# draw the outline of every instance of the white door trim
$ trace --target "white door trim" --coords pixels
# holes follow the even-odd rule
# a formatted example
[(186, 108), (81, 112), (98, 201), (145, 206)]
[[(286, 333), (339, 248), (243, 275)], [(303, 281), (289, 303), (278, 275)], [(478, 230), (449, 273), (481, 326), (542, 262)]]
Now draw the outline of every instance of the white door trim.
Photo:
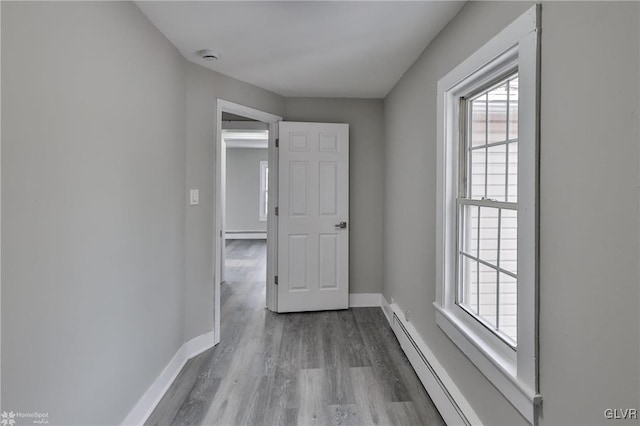
[[(224, 220), (224, 199), (222, 189), (223, 177), (222, 173), (224, 169), (222, 154), (222, 111), (243, 116), (269, 124), (269, 140), (268, 144), (269, 168), (269, 189), (271, 194), (273, 184), (276, 188), (273, 196), (277, 198), (277, 153), (275, 146), (275, 140), (277, 136), (277, 122), (282, 121), (282, 117), (266, 112), (222, 99), (217, 97), (216, 138), (216, 147), (214, 185), (215, 206), (214, 215), (214, 233), (213, 237), (214, 249), (214, 345), (220, 342), (220, 292), (222, 263), (224, 254), (223, 247), (225, 239), (223, 238), (225, 225)], [(277, 224), (275, 218), (275, 210), (270, 207), (267, 222), (267, 288), (266, 307), (274, 312), (277, 308), (277, 290), (273, 281), (277, 256)]]

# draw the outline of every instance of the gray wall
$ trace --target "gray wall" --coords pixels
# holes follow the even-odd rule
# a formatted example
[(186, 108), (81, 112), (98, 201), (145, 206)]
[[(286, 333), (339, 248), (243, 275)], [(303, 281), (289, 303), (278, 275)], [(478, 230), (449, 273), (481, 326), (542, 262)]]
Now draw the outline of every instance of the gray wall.
[(185, 198), (185, 77), (183, 57), (150, 23), (133, 3), (72, 2), (68, 3), (2, 3), (2, 341), (2, 409), (27, 412), (48, 411), (51, 424), (119, 424), (183, 343), (183, 309)]
[(226, 162), (226, 231), (267, 231), (267, 221), (259, 221), (260, 197), (260, 160), (268, 160), (268, 149), (254, 148), (227, 148)]
[(296, 121), (350, 123), (350, 218), (349, 222), (350, 234), (350, 293), (379, 293), (382, 289), (383, 265), (383, 237), (382, 230), (383, 220), (384, 150), (383, 101), (374, 99), (297, 98), (287, 98), (285, 120)]
[(215, 194), (214, 189), (215, 168), (216, 108), (216, 97), (281, 116), (284, 112), (284, 98), (267, 91), (212, 71), (192, 63), (186, 63), (186, 93), (187, 153), (186, 188), (200, 188), (200, 206), (189, 206), (186, 213), (186, 228), (185, 339), (189, 339), (213, 330), (213, 309), (214, 251), (213, 243)]
[[(639, 401), (639, 351), (638, 190), (638, 93), (639, 71), (638, 3), (564, 3), (544, 3), (542, 17), (541, 215), (540, 302), (540, 381), (543, 400), (542, 425), (573, 424), (606, 424), (603, 409), (621, 407), (636, 408)], [(385, 266), (384, 295), (410, 314), (411, 321), (486, 424), (527, 424), (524, 420), (436, 326), (432, 304), (435, 295), (436, 109), (436, 84), (439, 79), (529, 7), (528, 3), (499, 3), (469, 2), (413, 65), (385, 100), (385, 163), (384, 252)], [(624, 424), (621, 419), (609, 423)]]
[[(603, 423), (601, 413), (605, 407), (637, 407), (640, 399), (639, 312), (639, 243), (636, 229), (639, 217), (638, 200), (639, 111), (638, 104), (640, 77), (638, 62), (639, 39), (638, 3), (599, 3), (545, 3), (543, 15), (542, 49), (541, 218), (541, 379), (542, 393), (548, 398), (544, 413), (544, 424), (572, 423), (591, 424)], [(613, 419), (610, 424), (625, 423)]]

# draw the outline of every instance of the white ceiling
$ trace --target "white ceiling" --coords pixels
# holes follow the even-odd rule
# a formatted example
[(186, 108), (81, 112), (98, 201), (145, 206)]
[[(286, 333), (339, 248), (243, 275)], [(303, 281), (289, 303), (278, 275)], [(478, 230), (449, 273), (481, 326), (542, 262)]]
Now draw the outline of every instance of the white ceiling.
[[(137, 5), (152, 22), (178, 49), (189, 60), (238, 79), (286, 96), (383, 98), (430, 42), (461, 8), (464, 2), (458, 1), (235, 1), (184, 2), (180, 1), (137, 1)], [(212, 49), (220, 53), (220, 59), (213, 62), (204, 61), (194, 53), (201, 49)]]

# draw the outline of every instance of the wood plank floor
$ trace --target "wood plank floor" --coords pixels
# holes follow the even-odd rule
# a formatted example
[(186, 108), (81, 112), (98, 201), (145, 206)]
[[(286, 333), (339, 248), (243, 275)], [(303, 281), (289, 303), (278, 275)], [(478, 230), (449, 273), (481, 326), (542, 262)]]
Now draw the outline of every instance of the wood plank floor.
[(353, 308), (348, 310), (306, 313), (276, 314), (265, 309), (265, 272), (266, 246), (264, 241), (236, 240), (227, 243), (227, 279), (221, 289), (221, 343), (189, 361), (147, 421), (148, 425), (444, 425), (443, 421), (402, 351), (380, 308)]
[(225, 265), (225, 281), (230, 282), (236, 282), (257, 281), (264, 282), (266, 278), (266, 240), (238, 240), (227, 240), (225, 247), (226, 262)]

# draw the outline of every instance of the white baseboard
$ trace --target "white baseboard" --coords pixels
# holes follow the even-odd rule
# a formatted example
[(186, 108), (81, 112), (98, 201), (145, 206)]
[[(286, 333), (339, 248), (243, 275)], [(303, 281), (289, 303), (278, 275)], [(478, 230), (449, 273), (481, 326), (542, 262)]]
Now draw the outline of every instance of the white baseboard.
[(167, 391), (188, 360), (214, 346), (214, 332), (208, 332), (192, 339), (182, 345), (160, 374), (143, 395), (124, 420), (121, 425), (130, 425), (134, 426), (143, 425)]
[(380, 307), (382, 304), (382, 293), (349, 293), (349, 307)]
[(258, 231), (254, 232), (236, 231), (226, 231), (225, 234), (225, 240), (238, 239), (267, 239), (267, 232), (262, 232)]
[(386, 318), (391, 326), (393, 327), (393, 313), (390, 305), (384, 296), (385, 295), (381, 295), (381, 307)]
[(382, 308), (390, 324), (411, 364), (447, 425), (482, 425), (481, 421), (466, 399), (437, 359), (426, 343), (420, 336), (412, 324), (405, 320), (405, 315), (395, 302), (390, 305), (382, 296)]

